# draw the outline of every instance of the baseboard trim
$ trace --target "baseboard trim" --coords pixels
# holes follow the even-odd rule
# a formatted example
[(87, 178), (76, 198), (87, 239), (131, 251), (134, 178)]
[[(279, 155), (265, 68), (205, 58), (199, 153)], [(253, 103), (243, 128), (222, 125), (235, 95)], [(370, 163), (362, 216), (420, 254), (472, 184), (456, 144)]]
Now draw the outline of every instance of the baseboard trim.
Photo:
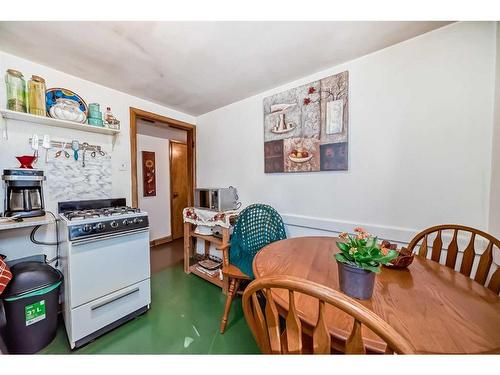
[(167, 243), (172, 242), (172, 236), (170, 235), (168, 236), (163, 237), (153, 240), (150, 241), (150, 247), (152, 247), (159, 246), (159, 245)]
[(377, 235), (380, 238), (405, 243), (409, 242), (420, 230), (414, 229), (397, 227), (385, 226), (363, 223), (357, 223), (324, 218), (320, 218), (293, 214), (283, 214), (282, 216), (285, 224), (292, 226), (336, 233), (347, 232), (352, 233), (354, 227), (360, 226), (369, 232)]
[[(379, 239), (384, 239), (393, 242), (397, 242), (403, 244), (407, 244), (417, 233), (426, 228), (416, 229), (406, 228), (353, 222), (322, 218), (291, 214), (281, 214), (286, 226), (303, 228), (321, 232), (331, 232), (325, 235), (331, 235), (335, 236), (339, 233), (344, 232), (352, 233), (355, 226), (361, 226), (370, 233), (377, 235)], [(458, 237), (459, 251), (463, 252), (470, 238), (469, 235), (465, 235), (464, 233), (460, 233)], [(442, 236), (444, 244), (448, 244), (452, 237), (451, 233), (443, 232)], [(485, 240), (476, 239), (476, 249), (481, 249), (485, 247)], [(429, 241), (433, 241), (433, 236), (430, 236)], [(438, 223), (427, 226), (438, 225)]]

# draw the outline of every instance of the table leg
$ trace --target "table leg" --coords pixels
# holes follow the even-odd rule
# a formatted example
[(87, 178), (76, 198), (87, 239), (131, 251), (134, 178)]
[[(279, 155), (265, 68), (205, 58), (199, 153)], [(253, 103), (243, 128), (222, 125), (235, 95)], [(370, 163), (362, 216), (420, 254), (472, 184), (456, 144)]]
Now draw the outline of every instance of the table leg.
[(190, 273), (189, 266), (190, 268), (190, 259), (192, 251), (192, 241), (190, 233), (191, 233), (191, 224), (187, 222), (185, 223), (184, 224), (184, 272), (186, 273)]
[[(222, 241), (223, 245), (228, 244), (230, 239), (230, 229), (228, 228), (222, 228)], [(228, 266), (230, 262), (229, 257), (229, 248), (227, 248), (223, 253), (223, 264), (224, 266)], [(224, 277), (223, 282), (223, 294), (227, 294), (229, 290), (229, 282), (228, 277)]]

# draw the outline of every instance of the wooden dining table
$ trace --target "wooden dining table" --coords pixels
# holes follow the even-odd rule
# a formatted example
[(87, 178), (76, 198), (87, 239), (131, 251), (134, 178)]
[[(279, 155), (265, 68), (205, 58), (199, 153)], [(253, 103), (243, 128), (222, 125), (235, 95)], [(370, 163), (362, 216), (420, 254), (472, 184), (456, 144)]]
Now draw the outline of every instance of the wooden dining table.
[[(415, 256), (413, 263), (406, 269), (393, 269), (382, 267), (381, 273), (377, 274), (372, 299), (357, 301), (381, 317), (410, 342), (418, 353), (433, 353), (437, 354), (454, 353), (472, 354), (487, 353), (500, 353), (500, 297), (482, 285), (456, 271), (423, 257)], [(338, 238), (328, 237), (300, 237), (275, 242), (263, 248), (254, 258), (253, 269), (256, 278), (272, 275), (294, 276), (305, 279), (339, 290), (338, 269), (334, 254), (339, 251), (336, 245)], [(332, 347), (337, 342), (340, 351), (352, 328), (352, 319), (343, 312), (332, 306), (328, 306), (326, 313), (326, 320), (332, 339)], [(309, 296), (299, 294), (295, 299), (297, 309), (306, 331), (315, 325), (318, 314), (318, 303)], [(363, 326), (363, 338), (368, 351), (381, 352), (385, 351), (385, 343), (367, 328)], [(271, 292), (281, 314), (285, 316), (288, 308), (288, 291), (275, 289)]]

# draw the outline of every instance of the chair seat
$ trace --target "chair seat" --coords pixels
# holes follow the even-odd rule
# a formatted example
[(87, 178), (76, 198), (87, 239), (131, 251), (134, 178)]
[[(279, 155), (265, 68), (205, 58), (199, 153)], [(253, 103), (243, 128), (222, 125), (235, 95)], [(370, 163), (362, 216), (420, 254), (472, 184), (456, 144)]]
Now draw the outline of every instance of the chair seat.
[(244, 273), (236, 266), (232, 264), (231, 264), (227, 266), (223, 266), (222, 270), (223, 274), (233, 278), (241, 279), (245, 280), (249, 280), (252, 279), (248, 275)]

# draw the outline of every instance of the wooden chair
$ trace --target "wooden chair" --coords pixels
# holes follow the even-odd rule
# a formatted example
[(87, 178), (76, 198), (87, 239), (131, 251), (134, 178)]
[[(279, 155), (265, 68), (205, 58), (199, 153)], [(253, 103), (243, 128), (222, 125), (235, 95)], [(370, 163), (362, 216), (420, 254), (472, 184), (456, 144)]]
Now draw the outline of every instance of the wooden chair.
[(442, 235), (443, 231), (453, 231), (452, 239), (446, 250), (447, 251), (445, 265), (450, 268), (455, 269), (457, 260), (458, 250), (458, 238), (459, 232), (465, 232), (470, 234), (468, 244), (464, 251), (460, 266), (460, 273), (470, 277), (476, 255), (475, 244), (476, 238), (482, 238), (487, 244), (484, 252), (480, 255), (477, 270), (474, 276), (474, 280), (482, 285), (486, 286), (496, 294), (500, 293), (500, 268), (493, 263), (493, 257), (494, 251), (500, 251), (500, 240), (489, 234), (474, 228), (460, 225), (448, 224), (430, 227), (417, 234), (410, 242), (407, 249), (414, 252), (419, 245), (418, 255), (424, 257), (428, 256), (428, 236), (436, 234), (432, 244), (430, 258), (439, 263), (443, 249), (443, 244)]
[(254, 279), (252, 267), (252, 262), (255, 254), (265, 246), (273, 242), (286, 238), (284, 225), (281, 217), (278, 212), (268, 205), (260, 204), (252, 204), (244, 209), (239, 215), (234, 229), (230, 244), (219, 248), (223, 253), (224, 263), (222, 271), (224, 276), (229, 282), (226, 302), (224, 311), (220, 326), (220, 332), (224, 333), (233, 298), (239, 288), (241, 281)]
[[(354, 318), (353, 328), (345, 346), (345, 353), (350, 354), (365, 354), (365, 348), (361, 331), (362, 323), (387, 343), (386, 354), (410, 354), (415, 352), (412, 345), (383, 320), (374, 313), (344, 294), (319, 284), (306, 280), (289, 276), (267, 276), (256, 280), (249, 284), (243, 295), (243, 308), (245, 317), (254, 337), (263, 353), (268, 354), (303, 354), (302, 324), (294, 304), (295, 292), (311, 296), (317, 299), (319, 308), (318, 319), (313, 329), (312, 342), (313, 354), (331, 354), (331, 337), (325, 319), (325, 308), (327, 304), (333, 305)], [(271, 290), (276, 288), (289, 290), (289, 306), (284, 331), (281, 330), (277, 307), (273, 299)], [(266, 300), (263, 313), (257, 293), (262, 293)]]

